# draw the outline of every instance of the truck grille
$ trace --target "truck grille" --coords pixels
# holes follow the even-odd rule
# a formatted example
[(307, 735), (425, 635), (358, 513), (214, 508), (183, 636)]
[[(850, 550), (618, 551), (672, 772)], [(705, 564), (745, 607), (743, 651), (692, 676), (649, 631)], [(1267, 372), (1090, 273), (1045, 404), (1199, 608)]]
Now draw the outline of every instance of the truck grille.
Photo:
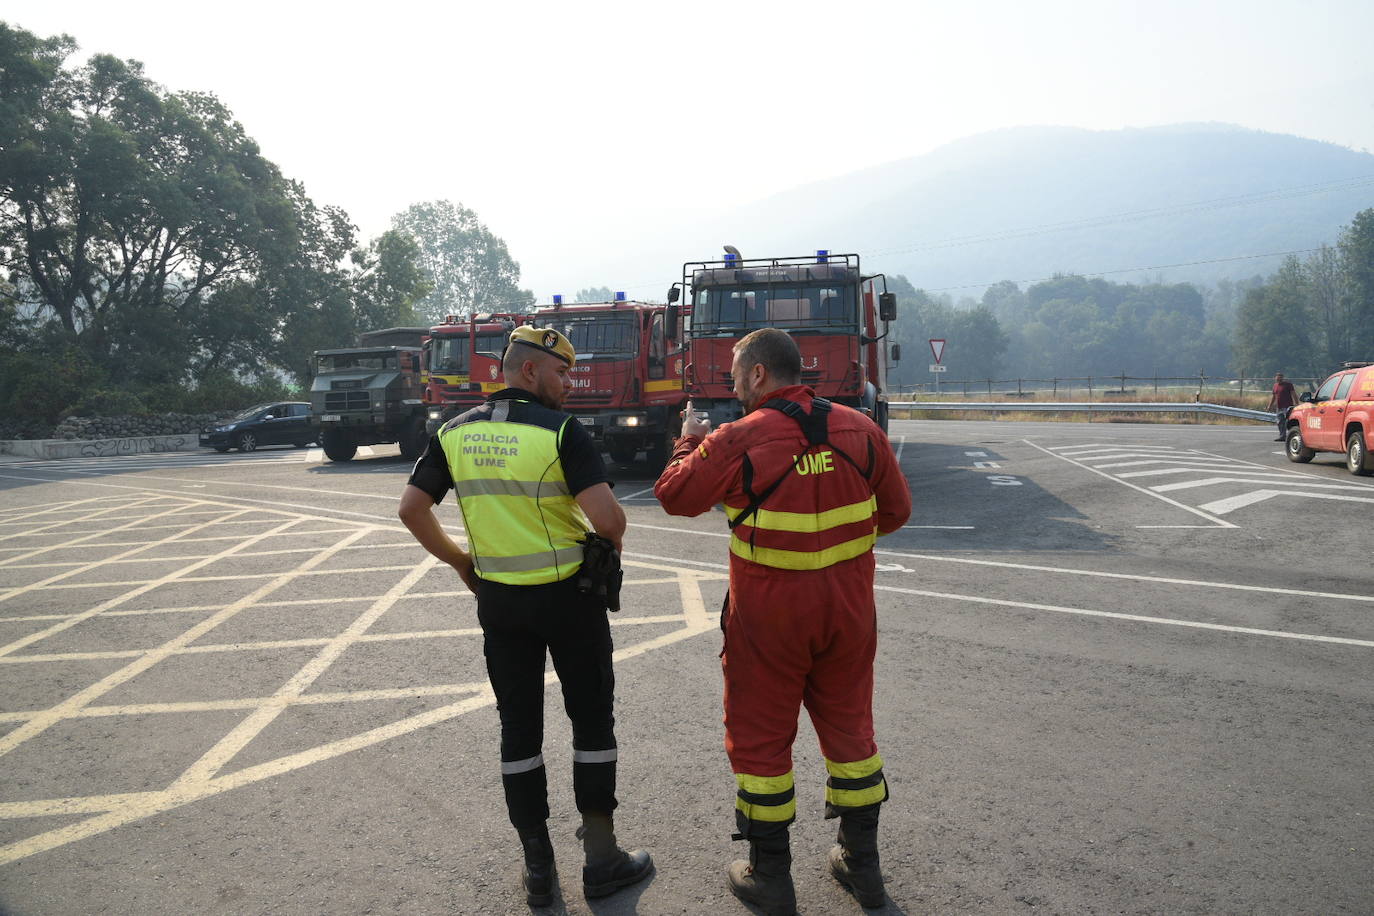
[(565, 402), (566, 408), (570, 409), (574, 407), (595, 407), (610, 406), (614, 399), (614, 393), (610, 391), (575, 392), (569, 394)]
[(361, 410), (367, 410), (370, 405), (368, 390), (353, 390), (351, 391), (333, 391), (325, 393), (325, 412), (339, 412)]

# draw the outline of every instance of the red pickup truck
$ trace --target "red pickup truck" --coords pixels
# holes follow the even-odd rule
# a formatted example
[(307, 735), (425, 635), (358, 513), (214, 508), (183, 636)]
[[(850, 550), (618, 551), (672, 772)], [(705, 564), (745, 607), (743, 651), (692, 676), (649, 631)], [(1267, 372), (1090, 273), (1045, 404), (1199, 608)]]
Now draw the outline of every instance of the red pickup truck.
[(1374, 473), (1374, 456), (1370, 455), (1369, 444), (1374, 435), (1374, 363), (1344, 363), (1342, 370), (1326, 379), (1315, 394), (1304, 393), (1287, 418), (1286, 454), (1290, 462), (1309, 462), (1317, 452), (1345, 452), (1347, 468), (1352, 474), (1363, 475)]

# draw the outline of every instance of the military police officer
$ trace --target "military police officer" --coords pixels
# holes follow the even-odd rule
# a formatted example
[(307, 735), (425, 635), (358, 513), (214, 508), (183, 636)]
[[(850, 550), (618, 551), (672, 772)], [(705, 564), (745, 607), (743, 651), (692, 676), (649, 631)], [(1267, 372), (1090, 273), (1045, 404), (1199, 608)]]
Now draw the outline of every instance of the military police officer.
[[(523, 880), (528, 904), (539, 906), (552, 902), (555, 868), (548, 828), (547, 778), (542, 755), (545, 652), (551, 654), (573, 730), (573, 780), (585, 855), (584, 894), (597, 898), (644, 879), (654, 867), (647, 851), (622, 851), (613, 830), (617, 747), (614, 735), (612, 647), (605, 598), (579, 592), (576, 582), (589, 529), (620, 548), (626, 518), (610, 487), (599, 452), (587, 431), (559, 409), (572, 385), (569, 373), (577, 358), (571, 343), (555, 330), (521, 326), (512, 333), (502, 362), (506, 388), (441, 427), (416, 465), (401, 500), (399, 517), (427, 551), (452, 566), (476, 597), (487, 667), (501, 722), (501, 771), (509, 818), (519, 834), (524, 852)], [(464, 552), (442, 529), (433, 510), (451, 487), (457, 492), (470, 547)]]

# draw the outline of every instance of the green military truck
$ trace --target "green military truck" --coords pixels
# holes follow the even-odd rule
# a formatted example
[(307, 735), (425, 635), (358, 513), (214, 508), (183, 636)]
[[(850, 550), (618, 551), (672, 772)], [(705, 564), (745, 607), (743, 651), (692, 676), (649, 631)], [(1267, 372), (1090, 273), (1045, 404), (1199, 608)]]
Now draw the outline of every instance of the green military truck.
[(398, 443), (403, 456), (412, 460), (422, 453), (428, 440), (425, 432), (426, 406), (421, 399), (424, 386), (422, 344), (430, 329), (419, 327), (399, 327), (361, 333), (357, 348), (321, 350), (314, 352), (310, 423), (328, 459), (338, 462), (352, 460), (359, 446)]

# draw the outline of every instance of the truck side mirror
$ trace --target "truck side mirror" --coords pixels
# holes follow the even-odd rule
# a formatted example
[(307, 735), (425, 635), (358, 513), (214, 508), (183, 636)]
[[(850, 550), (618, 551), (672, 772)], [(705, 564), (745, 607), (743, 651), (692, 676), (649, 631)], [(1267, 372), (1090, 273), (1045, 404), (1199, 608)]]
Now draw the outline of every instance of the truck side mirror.
[(897, 319), (897, 306), (895, 293), (885, 292), (879, 295), (879, 319), (885, 322), (893, 321)]
[[(665, 311), (664, 322), (664, 328), (665, 336), (669, 339), (677, 339), (680, 308), (677, 304), (669, 304)], [(675, 286), (670, 292), (674, 293), (678, 292)]]
[(670, 304), (676, 303), (680, 297), (681, 289), (675, 285), (668, 290), (667, 297), (667, 302)]
[(890, 353), (891, 362), (895, 363), (899, 362), (901, 357), (901, 345), (897, 343), (891, 344)]

